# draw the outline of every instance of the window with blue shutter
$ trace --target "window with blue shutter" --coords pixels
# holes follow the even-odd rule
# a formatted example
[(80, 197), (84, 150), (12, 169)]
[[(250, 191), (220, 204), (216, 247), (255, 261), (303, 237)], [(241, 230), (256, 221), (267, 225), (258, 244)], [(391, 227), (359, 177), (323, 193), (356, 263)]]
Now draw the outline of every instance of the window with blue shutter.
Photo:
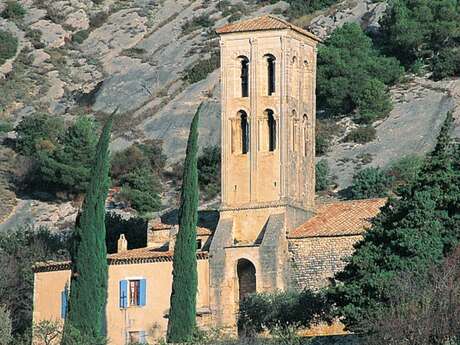
[(138, 282), (140, 282), (139, 287), (139, 306), (145, 306), (146, 304), (146, 279), (142, 279)]
[(119, 305), (121, 309), (127, 308), (128, 304), (128, 281), (126, 280), (121, 280), (119, 283), (120, 290), (119, 295), (120, 301)]
[(146, 338), (146, 332), (144, 331), (140, 331), (139, 334), (139, 341), (141, 344), (145, 344), (147, 343)]
[(61, 318), (64, 319), (65, 319), (67, 314), (68, 298), (68, 290), (67, 285), (62, 292), (61, 290)]

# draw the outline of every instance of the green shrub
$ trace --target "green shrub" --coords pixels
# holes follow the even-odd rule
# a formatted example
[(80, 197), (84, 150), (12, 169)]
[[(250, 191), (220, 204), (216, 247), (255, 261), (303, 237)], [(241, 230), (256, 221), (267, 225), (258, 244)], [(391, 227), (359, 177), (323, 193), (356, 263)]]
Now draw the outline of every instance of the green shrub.
[(197, 166), (198, 168), (198, 179), (199, 187), (206, 200), (209, 200), (217, 196), (220, 192), (220, 177), (221, 173), (220, 169), (221, 165), (221, 154), (220, 147), (216, 146), (209, 146), (204, 148), (202, 154), (198, 158)]
[(307, 1), (303, 0), (286, 0), (291, 5), (287, 11), (287, 15), (292, 19), (297, 18), (302, 16), (328, 7), (340, 1), (336, 0), (311, 0)]
[(18, 46), (18, 39), (8, 32), (3, 30), (0, 30), (0, 65), (2, 65), (7, 60), (15, 56)]
[(329, 150), (330, 144), (334, 136), (339, 136), (341, 131), (340, 126), (333, 120), (320, 118), (322, 119), (317, 119), (316, 124), (315, 139), (315, 147), (316, 155), (319, 156), (326, 154)]
[(122, 151), (116, 152), (111, 159), (111, 177), (117, 181), (124, 175), (138, 168), (143, 167), (151, 168), (154, 173), (158, 176), (161, 176), (166, 162), (166, 157), (163, 153), (162, 144), (162, 140), (147, 140), (141, 143), (136, 143)]
[(2, 343), (5, 344), (10, 344), (13, 338), (12, 337), (12, 323), (10, 313), (6, 308), (5, 306), (1, 305), (0, 306), (0, 339), (2, 339)]
[(34, 114), (34, 115), (26, 117), (16, 126), (17, 137), (16, 148), (18, 152), (26, 156), (32, 157), (36, 157), (37, 153), (40, 149), (46, 149), (52, 152), (59, 143), (60, 138), (63, 136), (65, 130), (63, 120), (59, 117), (55, 117), (43, 114)]
[(359, 25), (352, 23), (336, 29), (318, 50), (318, 80), (317, 84), (318, 104), (319, 109), (325, 110), (328, 116), (337, 116), (345, 114), (350, 114), (357, 111), (357, 120), (368, 123), (380, 117), (386, 116), (391, 108), (386, 85), (390, 85), (399, 80), (404, 70), (396, 59), (382, 56), (373, 46), (371, 39), (365, 35)]
[(325, 297), (322, 292), (315, 293), (309, 290), (305, 290), (299, 293), (291, 291), (287, 292), (263, 293), (252, 294), (246, 297), (240, 304), (238, 319), (238, 327), (241, 332), (249, 335), (261, 332), (266, 329), (270, 330), (274, 330), (279, 327), (284, 328), (294, 325), (308, 327), (320, 321), (328, 320), (329, 306)]
[(316, 163), (315, 172), (316, 170), (315, 190), (318, 191), (323, 191), (328, 190), (331, 185), (331, 181), (330, 170), (329, 166), (326, 160), (320, 160), (320, 161)]
[(434, 80), (439, 80), (451, 76), (456, 76), (460, 75), (460, 44), (459, 47), (447, 49), (443, 49), (440, 53), (433, 58), (432, 66), (433, 76)]
[(97, 126), (93, 119), (86, 117), (80, 117), (72, 125), (68, 127), (59, 144), (52, 149), (44, 149), (42, 143), (38, 148), (38, 161), (41, 181), (47, 183), (54, 188), (58, 187), (62, 190), (79, 193), (85, 192), (89, 182), (91, 175), (90, 175), (96, 151), (97, 140), (98, 140)]
[(2, 17), (6, 19), (18, 19), (23, 18), (26, 13), (26, 11), (20, 3), (16, 1), (9, 1), (6, 3), (6, 7), (1, 14)]
[(192, 84), (202, 80), (206, 79), (209, 74), (215, 70), (220, 67), (220, 55), (216, 53), (212, 53), (210, 58), (204, 59), (205, 60), (200, 60), (187, 69), (183, 78), (185, 80)]
[(9, 122), (3, 121), (0, 120), (0, 134), (2, 133), (6, 133), (14, 130), (14, 129), (13, 125)]
[(353, 177), (353, 181), (350, 190), (350, 194), (352, 199), (359, 199), (376, 198), (388, 196), (391, 187), (393, 182), (393, 178), (380, 168), (369, 167), (361, 170)]
[(460, 31), (460, 13), (457, 0), (436, 0), (432, 1), (420, 0), (396, 0), (391, 2), (381, 22), (381, 38), (379, 42), (383, 49), (400, 60), (403, 65), (409, 68), (419, 60), (423, 60), (433, 71), (433, 77), (437, 79), (458, 74), (460, 71), (458, 54), (460, 46), (460, 40), (458, 32)]
[(362, 123), (371, 123), (376, 120), (388, 116), (393, 107), (385, 84), (379, 80), (375, 79), (371, 79), (361, 85), (362, 89), (355, 96), (354, 104), (355, 103), (358, 116), (358, 121)]
[(424, 163), (424, 159), (422, 157), (414, 155), (408, 155), (396, 161), (392, 162), (386, 170), (388, 175), (392, 177), (394, 181), (395, 186), (406, 185), (414, 180), (419, 174)]
[(209, 19), (209, 15), (205, 14), (196, 17), (182, 25), (182, 34), (187, 34), (201, 28), (211, 27), (214, 23)]
[(88, 30), (81, 30), (73, 34), (72, 39), (72, 41), (78, 44), (80, 44), (82, 43), (88, 38), (89, 34)]
[(103, 25), (105, 23), (109, 16), (109, 14), (104, 11), (101, 11), (96, 13), (90, 17), (90, 27), (94, 29), (99, 27)]
[(345, 141), (348, 142), (353, 142), (362, 144), (367, 143), (375, 139), (376, 137), (376, 132), (375, 128), (369, 125), (369, 126), (362, 127), (358, 127), (354, 129), (345, 137)]
[(119, 183), (123, 186), (119, 198), (122, 200), (126, 201), (136, 210), (141, 214), (145, 214), (151, 212), (158, 211), (161, 206), (161, 202), (159, 194), (161, 188), (157, 177), (150, 168), (144, 166), (136, 169), (122, 176)]
[(36, 50), (37, 49), (43, 49), (45, 46), (45, 44), (41, 41), (42, 33), (40, 30), (35, 29), (31, 29), (27, 31), (26, 36), (30, 41)]

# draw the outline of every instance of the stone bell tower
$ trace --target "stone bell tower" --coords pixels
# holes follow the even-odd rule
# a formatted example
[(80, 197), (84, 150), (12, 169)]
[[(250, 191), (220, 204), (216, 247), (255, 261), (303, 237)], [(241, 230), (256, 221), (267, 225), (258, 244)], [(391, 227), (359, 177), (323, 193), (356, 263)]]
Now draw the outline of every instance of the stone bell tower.
[(219, 326), (234, 324), (239, 301), (250, 292), (283, 289), (289, 284), (287, 264), (287, 246), (286, 233), (309, 218), (314, 207), (315, 189), (315, 106), (316, 46), (318, 39), (310, 33), (274, 16), (268, 15), (261, 17), (227, 25), (216, 31), (220, 35), (221, 55), (221, 95), (222, 111), (221, 122), (222, 142), (222, 202), (219, 223), (210, 249), (211, 291), (212, 312)]

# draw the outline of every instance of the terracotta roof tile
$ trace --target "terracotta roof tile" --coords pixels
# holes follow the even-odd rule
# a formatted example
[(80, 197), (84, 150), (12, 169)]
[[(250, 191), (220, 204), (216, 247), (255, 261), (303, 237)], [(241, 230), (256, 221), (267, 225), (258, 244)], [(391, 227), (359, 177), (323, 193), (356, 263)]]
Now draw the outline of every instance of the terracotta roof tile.
[(291, 29), (299, 33), (309, 37), (319, 42), (321, 40), (313, 34), (278, 17), (271, 15), (265, 15), (263, 16), (224, 25), (216, 30), (217, 34), (223, 34), (237, 32), (255, 31), (270, 30)]
[(370, 226), (370, 219), (374, 217), (380, 212), (380, 208), (386, 203), (386, 199), (382, 198), (380, 199), (369, 199), (328, 203), (318, 206), (316, 210), (315, 215), (302, 225), (290, 232), (289, 238), (326, 237), (333, 236), (360, 235)]
[[(111, 254), (107, 254), (107, 260), (109, 265), (115, 265), (137, 263), (164, 262), (167, 261), (172, 261), (173, 256), (173, 252), (169, 251), (160, 251), (154, 248), (145, 247), (145, 248), (134, 249), (123, 252)], [(54, 261), (38, 262), (34, 266), (34, 271), (36, 272), (53, 271), (66, 270), (70, 269), (70, 261), (64, 261), (58, 262)], [(208, 259), (208, 252), (196, 252), (197, 259)]]

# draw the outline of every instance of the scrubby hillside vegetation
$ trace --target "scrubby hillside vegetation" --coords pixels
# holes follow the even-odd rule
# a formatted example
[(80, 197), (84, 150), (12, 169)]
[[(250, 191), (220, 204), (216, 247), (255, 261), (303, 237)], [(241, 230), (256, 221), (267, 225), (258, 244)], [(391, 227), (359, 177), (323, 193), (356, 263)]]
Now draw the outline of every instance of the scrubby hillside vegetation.
[[(5, 218), (16, 208), (6, 225), (22, 223), (33, 213), (34, 220), (46, 225), (59, 223), (58, 227), (64, 227), (72, 220), (88, 178), (88, 165), (94, 153), (94, 144), (100, 122), (116, 109), (118, 114), (114, 129), (111, 203), (113, 207), (133, 210), (143, 216), (152, 217), (158, 210), (177, 203), (181, 172), (180, 160), (184, 153), (187, 130), (194, 109), (203, 101), (200, 130), (200, 183), (203, 202), (215, 201), (219, 194), (219, 119), (220, 115), (218, 75), (219, 60), (218, 41), (213, 29), (226, 23), (267, 13), (274, 13), (310, 30), (325, 40), (318, 48), (318, 115), (316, 146), (321, 163), (317, 170), (320, 177), (317, 189), (324, 195), (343, 190), (340, 195), (353, 198), (390, 193), (398, 183), (392, 175), (392, 168), (417, 155), (422, 156), (433, 147), (435, 136), (446, 113), (450, 110), (458, 122), (459, 72), (459, 13), (457, 1), (376, 1), (364, 0), (266, 1), (194, 0), (153, 2), (145, 0), (53, 2), (13, 0), (0, 4), (1, 72), (0, 127), (4, 139), (1, 147), (0, 186), (4, 191), (0, 219)], [(354, 186), (366, 186), (366, 178), (372, 184), (382, 186), (380, 191), (349, 191)]]

